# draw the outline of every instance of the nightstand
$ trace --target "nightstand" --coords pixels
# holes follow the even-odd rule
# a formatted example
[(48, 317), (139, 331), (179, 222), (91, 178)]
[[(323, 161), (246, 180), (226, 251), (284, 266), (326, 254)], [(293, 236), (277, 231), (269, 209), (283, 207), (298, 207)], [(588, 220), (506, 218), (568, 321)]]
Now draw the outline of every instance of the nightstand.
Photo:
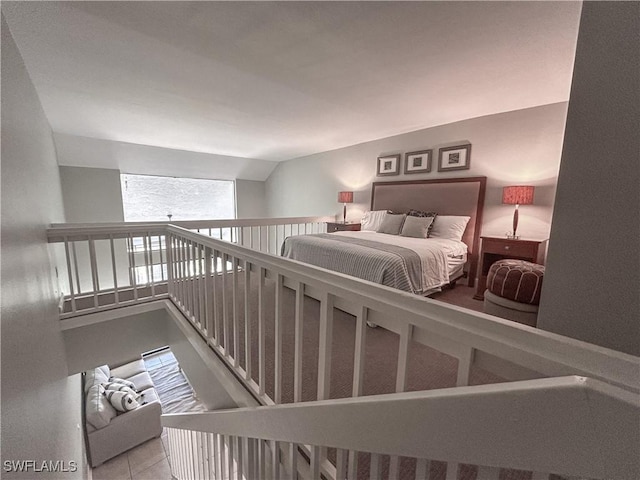
[(520, 239), (511, 239), (504, 237), (497, 237), (481, 236), (482, 243), (479, 260), (480, 264), (479, 275), (476, 293), (473, 298), (477, 300), (483, 300), (486, 287), (486, 281), (489, 270), (492, 264), (499, 260), (508, 258), (522, 260), (538, 264), (544, 264), (544, 258), (546, 249), (547, 239), (540, 240)]
[(333, 222), (327, 222), (327, 233), (332, 233), (338, 231), (361, 231), (361, 223), (355, 223)]

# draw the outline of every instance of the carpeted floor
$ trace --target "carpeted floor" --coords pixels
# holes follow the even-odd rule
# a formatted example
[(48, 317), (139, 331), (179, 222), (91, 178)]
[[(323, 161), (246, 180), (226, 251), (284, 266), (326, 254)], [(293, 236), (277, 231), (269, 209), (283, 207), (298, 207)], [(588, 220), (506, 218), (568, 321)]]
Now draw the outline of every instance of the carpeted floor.
[[(395, 334), (382, 328), (367, 328), (366, 337), (363, 395), (371, 395), (395, 392), (395, 386), (399, 337)], [(457, 359), (418, 343), (411, 342), (407, 372), (407, 391), (415, 391), (455, 387), (457, 374)], [(330, 398), (352, 397), (353, 368), (356, 318), (336, 308), (334, 312), (333, 347), (331, 374)], [(320, 305), (318, 301), (305, 296), (302, 352), (303, 360), (302, 401), (317, 400), (317, 389)], [(287, 403), (293, 402), (295, 291), (283, 288), (282, 341), (282, 402)], [(275, 284), (267, 279), (264, 290), (266, 313), (264, 320), (266, 360), (265, 364), (266, 392), (273, 398), (274, 394), (275, 348)], [(253, 379), (258, 380), (258, 306), (256, 277), (252, 276), (249, 298), (249, 326), (252, 349), (251, 360)], [(245, 369), (244, 339), (245, 327), (243, 282), (238, 278), (236, 312), (238, 320), (237, 331), (239, 342), (237, 351), (241, 366)], [(232, 276), (228, 275), (226, 296), (227, 307), (228, 349), (235, 356), (232, 290)], [(453, 289), (439, 293), (434, 298), (451, 303), (466, 297), (481, 309), (482, 303), (471, 299), (473, 289), (460, 284)], [(497, 383), (505, 381), (494, 374), (472, 366), (470, 378), (470, 385)], [(410, 459), (400, 459), (400, 479), (414, 478), (415, 462)], [(446, 463), (434, 461), (431, 467), (431, 480), (445, 479)], [(459, 480), (475, 480), (477, 473), (477, 467), (462, 465), (459, 471)], [(369, 455), (360, 455), (358, 478), (369, 478)], [(528, 479), (530, 475), (525, 472), (503, 471), (500, 480)], [(388, 468), (388, 458), (383, 457), (381, 471), (385, 479)], [(218, 302), (218, 316), (222, 319), (222, 304)], [(218, 283), (217, 299), (221, 298), (221, 282)]]

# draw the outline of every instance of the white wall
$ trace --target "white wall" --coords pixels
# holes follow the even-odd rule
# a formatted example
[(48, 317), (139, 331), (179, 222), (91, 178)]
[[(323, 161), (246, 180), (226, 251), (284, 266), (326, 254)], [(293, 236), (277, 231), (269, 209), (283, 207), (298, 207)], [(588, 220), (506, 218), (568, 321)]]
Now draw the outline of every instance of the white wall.
[(261, 181), (256, 181), (237, 179), (235, 183), (236, 193), (236, 208), (237, 218), (262, 218), (267, 216), (265, 182)]
[(126, 316), (112, 320), (67, 330), (63, 334), (70, 372), (81, 372), (102, 365), (107, 364), (113, 367), (139, 358), (142, 353), (166, 346), (168, 342), (167, 329), (167, 316), (164, 310), (160, 310)]
[(541, 328), (640, 356), (640, 166), (640, 4), (636, 2), (585, 2), (583, 6), (559, 181), (538, 324)]
[(111, 222), (120, 222), (124, 221), (120, 175), (119, 170), (95, 168), (88, 168), (60, 166), (60, 175), (66, 220), (70, 223)]
[[(85, 474), (83, 440), (78, 426), (81, 422), (81, 394), (79, 376), (67, 376), (64, 347), (58, 321), (56, 285), (53, 278), (45, 232), (49, 223), (65, 221), (55, 149), (50, 128), (32, 83), (3, 16), (2, 21), (2, 149), (1, 184), (2, 188), (1, 237), (2, 260), (1, 264), (2, 390), (2, 461), (23, 460), (76, 462), (80, 467), (76, 473), (58, 473), (55, 478), (82, 478)], [(2, 478), (33, 478), (38, 475), (32, 471), (21, 474), (3, 471)]]
[[(347, 220), (358, 220), (369, 207), (372, 182), (486, 175), (488, 179), (484, 216), (483, 234), (503, 235), (511, 229), (513, 206), (501, 205), (501, 186), (526, 183), (536, 186), (535, 205), (521, 207), (519, 233), (525, 237), (546, 237), (549, 231), (562, 145), (567, 103), (549, 105), (477, 118), (417, 131), (280, 163), (266, 182), (266, 190), (269, 216), (342, 215), (342, 205), (337, 203), (337, 191), (354, 190), (354, 203), (348, 206)], [(376, 164), (378, 156), (428, 149), (433, 149), (433, 165), (431, 173), (380, 177), (376, 177)], [(472, 143), (470, 170), (442, 173), (437, 172), (438, 148), (464, 143)]]
[(250, 180), (264, 181), (276, 166), (277, 162), (255, 159), (218, 155), (157, 147), (56, 133), (54, 137), (58, 153), (59, 165), (119, 170), (124, 173), (197, 178), (221, 179), (232, 180), (238, 178)]

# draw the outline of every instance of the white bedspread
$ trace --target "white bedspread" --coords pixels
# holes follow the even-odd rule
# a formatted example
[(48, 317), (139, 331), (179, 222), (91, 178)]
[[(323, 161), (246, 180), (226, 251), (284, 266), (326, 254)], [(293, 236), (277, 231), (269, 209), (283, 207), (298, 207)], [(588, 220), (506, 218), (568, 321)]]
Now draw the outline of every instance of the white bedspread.
[(460, 241), (438, 238), (417, 238), (386, 234), (369, 231), (344, 231), (331, 234), (357, 238), (362, 238), (383, 243), (398, 245), (415, 251), (420, 257), (422, 264), (422, 272), (423, 292), (445, 285), (450, 282), (449, 271), (449, 261), (450, 257), (466, 256), (468, 248), (466, 244)]

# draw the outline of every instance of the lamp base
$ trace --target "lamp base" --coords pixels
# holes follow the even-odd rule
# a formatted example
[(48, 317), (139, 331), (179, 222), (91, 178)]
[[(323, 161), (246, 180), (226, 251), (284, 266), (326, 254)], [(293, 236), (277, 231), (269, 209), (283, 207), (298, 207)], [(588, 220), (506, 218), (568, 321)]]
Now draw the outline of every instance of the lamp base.
[(514, 240), (520, 239), (520, 235), (518, 235), (507, 233), (506, 236), (507, 239), (516, 239)]

